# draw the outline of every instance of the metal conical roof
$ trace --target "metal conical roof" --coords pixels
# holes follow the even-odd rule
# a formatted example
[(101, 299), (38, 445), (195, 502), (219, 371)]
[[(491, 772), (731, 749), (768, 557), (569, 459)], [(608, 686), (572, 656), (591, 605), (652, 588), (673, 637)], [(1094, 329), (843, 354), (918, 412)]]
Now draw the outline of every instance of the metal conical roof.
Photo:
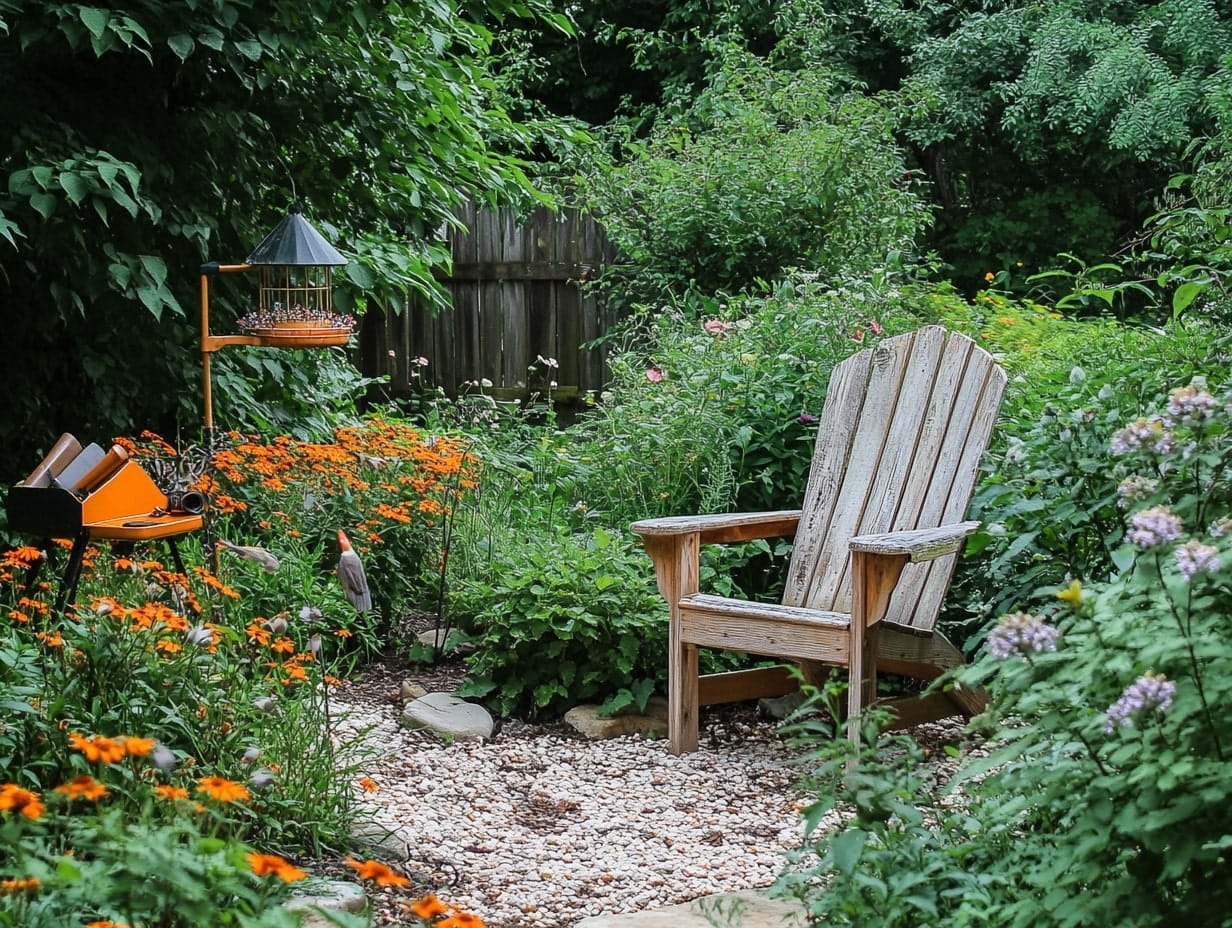
[(317, 232), (297, 210), (292, 210), (266, 238), (256, 247), (246, 260), (249, 265), (311, 266), (345, 265), (348, 261)]

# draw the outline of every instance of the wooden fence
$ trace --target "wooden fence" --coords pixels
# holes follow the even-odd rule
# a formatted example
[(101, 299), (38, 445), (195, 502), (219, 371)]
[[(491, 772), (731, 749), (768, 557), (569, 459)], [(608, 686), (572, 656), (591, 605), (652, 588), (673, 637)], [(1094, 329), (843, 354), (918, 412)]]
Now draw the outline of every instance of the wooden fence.
[(484, 383), (484, 392), (500, 399), (525, 399), (555, 383), (551, 393), (559, 400), (575, 399), (604, 388), (606, 350), (582, 346), (606, 332), (613, 322), (580, 284), (613, 258), (613, 251), (598, 224), (573, 209), (554, 214), (540, 207), (523, 223), (512, 209), (493, 211), (468, 204), (457, 213), (466, 230), (449, 231), (453, 272), (441, 279), (451, 294), (451, 308), (436, 314), (414, 300), (403, 315), (370, 311), (362, 319), (360, 334), (360, 368), (367, 376), (389, 375), (391, 392), (400, 396), (438, 385), (453, 397), (469, 383)]

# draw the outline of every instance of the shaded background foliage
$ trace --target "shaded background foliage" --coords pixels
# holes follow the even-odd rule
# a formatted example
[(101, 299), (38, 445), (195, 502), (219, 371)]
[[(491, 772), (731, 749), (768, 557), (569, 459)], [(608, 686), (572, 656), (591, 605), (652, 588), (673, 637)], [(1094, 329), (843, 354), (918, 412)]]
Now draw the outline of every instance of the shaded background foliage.
[[(538, 0), (468, 5), (445, 0), (431, 3), (269, 3), (184, 1), (161, 4), (20, 3), (0, 1), (0, 71), (6, 90), (0, 109), (0, 170), (7, 180), (0, 202), (0, 274), (9, 302), (6, 348), (10, 360), (0, 375), (0, 439), (7, 451), (1, 466), (4, 484), (20, 476), (62, 430), (100, 439), (145, 428), (195, 433), (199, 425), (196, 295), (199, 264), (207, 260), (240, 263), (295, 201), (349, 257), (337, 299), (348, 310), (372, 297), (398, 306), (408, 290), (438, 298), (430, 267), (447, 259), (433, 236), (464, 191), (492, 198), (525, 195), (530, 187), (516, 152), (531, 140), (490, 98), (496, 86), (487, 68), (494, 27), (506, 18), (535, 17), (545, 29), (565, 25)], [(267, 351), (264, 374), (306, 392), (315, 385), (310, 374), (294, 374), (294, 357)], [(224, 323), (242, 310), (235, 290), (219, 287), (216, 316)]]

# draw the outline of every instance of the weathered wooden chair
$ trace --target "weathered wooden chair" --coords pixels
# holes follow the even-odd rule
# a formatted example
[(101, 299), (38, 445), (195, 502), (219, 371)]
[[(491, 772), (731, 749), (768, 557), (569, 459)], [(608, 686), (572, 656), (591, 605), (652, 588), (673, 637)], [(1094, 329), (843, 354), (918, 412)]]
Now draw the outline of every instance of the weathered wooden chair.
[[(670, 605), (669, 746), (674, 754), (697, 750), (699, 707), (786, 693), (795, 688), (795, 678), (782, 666), (699, 677), (698, 647), (734, 650), (801, 664), (807, 681), (816, 682), (823, 668), (846, 667), (849, 675), (848, 735), (856, 739), (859, 713), (874, 695), (877, 670), (928, 680), (962, 663), (961, 653), (934, 628), (959, 552), (979, 523), (963, 520), (977, 479), (979, 463), (998, 414), (1006, 377), (990, 355), (965, 336), (932, 326), (885, 340), (837, 365), (830, 381), (802, 509), (755, 514), (725, 514), (650, 519), (632, 524), (654, 563), (660, 592)], [(795, 535), (795, 544), (782, 604), (763, 604), (699, 593), (699, 546)], [(981, 694), (958, 688), (892, 702), (898, 728), (962, 712), (970, 716), (983, 710)]]

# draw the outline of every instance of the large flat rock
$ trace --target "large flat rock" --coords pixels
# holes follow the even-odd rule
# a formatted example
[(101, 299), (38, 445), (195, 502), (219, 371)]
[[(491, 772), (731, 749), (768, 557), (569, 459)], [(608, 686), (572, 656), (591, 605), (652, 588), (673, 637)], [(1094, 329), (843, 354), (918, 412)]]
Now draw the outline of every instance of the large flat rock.
[(751, 891), (707, 895), (691, 902), (650, 911), (619, 915), (609, 915), (589, 917), (576, 923), (572, 928), (717, 928), (804, 928), (807, 924), (802, 907), (786, 901), (768, 899), (764, 894)]

